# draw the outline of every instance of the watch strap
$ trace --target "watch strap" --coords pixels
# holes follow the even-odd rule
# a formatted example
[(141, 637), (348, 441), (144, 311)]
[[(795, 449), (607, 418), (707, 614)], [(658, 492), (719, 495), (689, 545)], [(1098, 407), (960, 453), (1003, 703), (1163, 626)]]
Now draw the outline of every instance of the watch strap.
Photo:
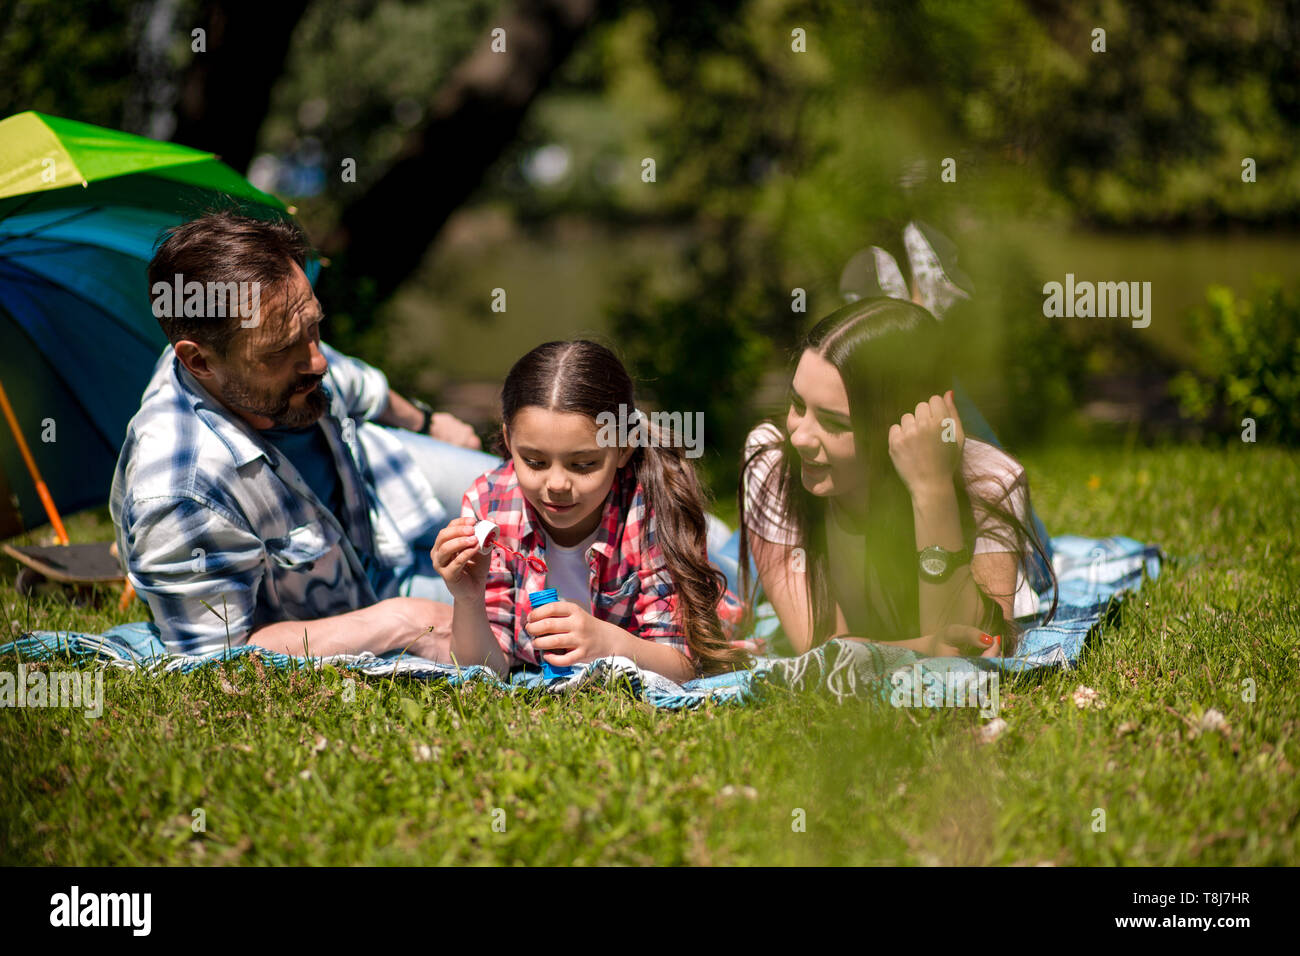
[[(937, 546), (930, 546), (917, 552), (918, 567), (922, 576), (928, 580), (935, 582), (941, 582), (947, 580), (956, 569), (970, 562), (971, 556), (969, 549), (965, 547), (954, 551)], [(926, 555), (937, 553), (944, 558), (946, 566), (943, 572), (936, 574), (927, 571), (924, 565)]]
[(431, 406), (419, 399), (409, 399), (410, 403), (416, 408), (422, 412), (424, 416), (422, 425), (418, 431), (422, 434), (427, 434), (431, 424), (434, 412)]

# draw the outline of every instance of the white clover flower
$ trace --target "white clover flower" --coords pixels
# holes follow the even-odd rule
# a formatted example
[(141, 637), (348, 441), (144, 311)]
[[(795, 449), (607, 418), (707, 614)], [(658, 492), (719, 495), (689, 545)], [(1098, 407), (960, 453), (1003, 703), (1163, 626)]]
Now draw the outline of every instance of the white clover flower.
[(1071, 695), (1075, 706), (1081, 709), (1085, 709), (1090, 707), (1099, 709), (1105, 707), (1105, 703), (1100, 698), (1098, 692), (1093, 689), (1080, 684)]
[(1202, 715), (1200, 722), (1200, 729), (1204, 731), (1222, 731), (1227, 729), (1228, 725), (1226, 719), (1222, 713), (1216, 709), (1211, 708)]
[(981, 743), (990, 743), (994, 741), (1007, 729), (1008, 725), (1006, 721), (1002, 718), (998, 717), (993, 719), (978, 729), (978, 737)]

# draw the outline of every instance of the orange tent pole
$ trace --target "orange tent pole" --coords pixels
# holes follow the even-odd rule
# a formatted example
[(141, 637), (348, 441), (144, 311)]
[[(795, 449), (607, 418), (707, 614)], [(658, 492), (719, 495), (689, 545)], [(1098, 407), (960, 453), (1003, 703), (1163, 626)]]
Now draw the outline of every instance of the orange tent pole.
[[(0, 407), (6, 419), (34, 483), (47, 515), (61, 545), (70, 545), (70, 540), (57, 509), (22, 434), (14, 412), (1, 382), (0, 384)], [(125, 582), (118, 608), (125, 609), (136, 595), (129, 580)]]
[(49, 491), (42, 478), (38, 468), (22, 434), (17, 420), (3, 387), (0, 382), (0, 405), (33, 481), (37, 492), (61, 545), (68, 545), (70, 541)]

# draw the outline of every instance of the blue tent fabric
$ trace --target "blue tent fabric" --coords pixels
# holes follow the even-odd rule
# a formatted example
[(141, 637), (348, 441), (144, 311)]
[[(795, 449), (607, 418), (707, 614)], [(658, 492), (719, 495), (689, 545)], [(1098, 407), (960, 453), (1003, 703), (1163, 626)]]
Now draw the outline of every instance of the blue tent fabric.
[[(188, 672), (224, 659), (237, 660), (256, 652), (269, 667), (288, 668), (329, 664), (372, 677), (405, 676), (457, 684), (483, 680), (505, 691), (543, 687), (552, 693), (570, 693), (586, 687), (620, 685), (655, 707), (672, 710), (694, 709), (706, 703), (745, 704), (760, 698), (765, 684), (803, 692), (824, 691), (840, 699), (858, 698), (888, 700), (892, 674), (905, 667), (926, 674), (979, 674), (982, 670), (1013, 674), (1055, 667), (1070, 668), (1077, 662), (1088, 636), (1103, 619), (1112, 602), (1139, 591), (1145, 579), (1156, 579), (1163, 563), (1160, 549), (1119, 535), (1100, 539), (1064, 534), (1053, 539), (1053, 562), (1060, 584), (1058, 608), (1052, 623), (1041, 623), (1050, 600), (1029, 620), (1019, 653), (1013, 658), (922, 658), (911, 650), (856, 641), (832, 641), (798, 657), (759, 657), (751, 669), (679, 683), (640, 668), (627, 658), (609, 657), (575, 667), (572, 676), (545, 681), (538, 669), (513, 672), (507, 682), (482, 666), (459, 668), (401, 654), (378, 656), (368, 653), (308, 659), (243, 645), (209, 656), (168, 655), (159, 638), (157, 628), (147, 621), (121, 625), (101, 634), (37, 631), (0, 646), (0, 655), (17, 654), (26, 660), (48, 659), (60, 653), (102, 661), (107, 666)], [(759, 624), (773, 627), (771, 605), (762, 605)]]
[[(161, 233), (185, 219), (179, 207), (166, 209), (104, 201), (94, 183), (88, 188), (21, 197), (1, 203), (8, 211), (0, 214), (0, 375), (53, 498), (65, 514), (106, 502), (114, 466), (130, 418), (138, 411), (140, 396), (167, 341), (153, 313), (146, 268)], [(12, 482), (23, 526), (30, 529), (46, 522), (45, 510), (26, 477), (26, 470), (13, 442), (0, 441), (0, 465)], [(320, 262), (312, 258), (305, 269), (311, 282), (319, 275)], [(57, 440), (40, 440), (47, 423), (57, 424)], [(189, 191), (193, 214), (202, 210), (197, 198), (205, 192)]]

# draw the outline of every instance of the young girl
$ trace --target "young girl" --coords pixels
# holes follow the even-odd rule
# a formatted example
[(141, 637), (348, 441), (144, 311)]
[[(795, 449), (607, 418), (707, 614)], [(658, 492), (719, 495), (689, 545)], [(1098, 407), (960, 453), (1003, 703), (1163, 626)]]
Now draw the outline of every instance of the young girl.
[[(729, 645), (729, 636), (744, 611), (707, 558), (704, 495), (690, 462), (652, 427), (645, 447), (617, 447), (605, 438), (624, 429), (598, 429), (598, 417), (634, 414), (635, 403), (631, 378), (611, 351), (590, 341), (543, 343), (519, 360), (509, 372), (502, 391), (502, 440), (508, 459), (503, 465), (481, 476), (465, 495), (461, 516), (438, 535), (431, 556), (454, 598), (451, 650), (459, 664), (486, 664), (504, 676), (515, 664), (564, 666), (617, 654), (677, 681), (748, 664), (744, 652)], [(497, 547), (482, 555), (472, 529), (483, 518), (500, 526), (499, 541), (517, 555)], [(533, 609), (528, 593), (555, 588), (561, 600)]]
[[(756, 427), (747, 439), (740, 494), (742, 553), (748, 552), (794, 650), (800, 653), (833, 637), (853, 636), (911, 647), (927, 655), (1013, 655), (1019, 634), (1013, 618), (1038, 611), (1039, 600), (1026, 575), (1033, 552), (1044, 555), (1043, 544), (1030, 528), (1028, 490), (1022, 466), (995, 446), (965, 436), (949, 384), (953, 380), (939, 322), (921, 306), (889, 297), (857, 301), (828, 315), (806, 336), (792, 381), (784, 430), (769, 422)], [(743, 560), (741, 592), (748, 595), (751, 570)]]

